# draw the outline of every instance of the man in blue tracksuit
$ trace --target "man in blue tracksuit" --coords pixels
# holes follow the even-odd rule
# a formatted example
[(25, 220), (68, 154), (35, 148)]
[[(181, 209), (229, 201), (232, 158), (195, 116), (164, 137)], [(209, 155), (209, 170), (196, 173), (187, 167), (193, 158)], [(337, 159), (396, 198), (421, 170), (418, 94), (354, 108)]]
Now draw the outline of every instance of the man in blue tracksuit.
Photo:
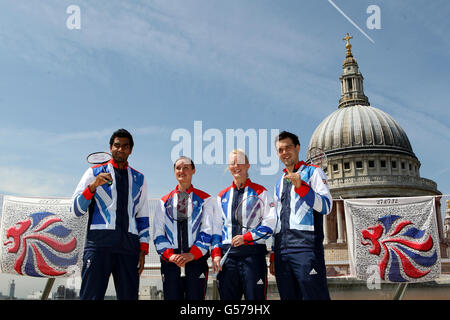
[(332, 200), (325, 173), (318, 167), (299, 160), (300, 142), (295, 134), (284, 131), (279, 134), (276, 140), (276, 148), (279, 157), (286, 167), (282, 176), (277, 183), (274, 192), (274, 204), (279, 218), (279, 222), (274, 236), (273, 253), (270, 260), (270, 272), (275, 275), (281, 300), (326, 300), (330, 299), (327, 283), (323, 243), (323, 215), (330, 213), (332, 206)]
[[(174, 164), (174, 171), (178, 184), (170, 193), (161, 198), (155, 213), (153, 225), (153, 240), (157, 251), (161, 259), (161, 272), (163, 284), (164, 300), (204, 300), (207, 288), (209, 248), (213, 238), (213, 218), (215, 202), (207, 193), (195, 188), (192, 184), (192, 178), (195, 173), (195, 166), (191, 159), (183, 156), (176, 160)], [(187, 193), (192, 201), (192, 214), (186, 221), (177, 221), (169, 217), (168, 208), (176, 203), (176, 213), (187, 210), (185, 206), (178, 206), (182, 202), (186, 203), (187, 199), (178, 199)], [(184, 274), (181, 273), (184, 267)]]
[(89, 214), (88, 228), (83, 258), (82, 279), (80, 298), (84, 300), (103, 300), (112, 273), (118, 300), (138, 300), (139, 278), (144, 266), (145, 255), (148, 254), (149, 232), (149, 214), (146, 183), (143, 175), (129, 166), (127, 160), (133, 149), (133, 139), (130, 133), (124, 129), (119, 129), (111, 135), (110, 146), (112, 158), (109, 162), (91, 167), (86, 171), (74, 192), (72, 210), (77, 216)]

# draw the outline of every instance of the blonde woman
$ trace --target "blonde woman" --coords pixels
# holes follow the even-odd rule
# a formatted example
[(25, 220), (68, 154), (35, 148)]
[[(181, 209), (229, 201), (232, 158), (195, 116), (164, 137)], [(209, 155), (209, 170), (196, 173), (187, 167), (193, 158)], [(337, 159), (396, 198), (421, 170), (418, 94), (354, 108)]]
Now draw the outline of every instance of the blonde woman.
[[(217, 276), (219, 293), (222, 300), (240, 300), (243, 294), (246, 300), (266, 300), (267, 270), (266, 257), (267, 251), (265, 240), (271, 236), (275, 223), (275, 214), (271, 207), (272, 199), (264, 187), (251, 181), (248, 175), (250, 164), (243, 150), (233, 150), (229, 155), (228, 169), (233, 178), (232, 184), (219, 193), (216, 208), (218, 212), (214, 226), (223, 228), (220, 232), (213, 232), (223, 234), (219, 242), (212, 244), (213, 268), (215, 272), (219, 271)], [(234, 214), (240, 202), (250, 196), (258, 196), (264, 203), (263, 219), (259, 227), (269, 231), (266, 236), (260, 239), (255, 239), (253, 230), (244, 231), (234, 218)], [(223, 266), (220, 265), (221, 257), (231, 247)]]

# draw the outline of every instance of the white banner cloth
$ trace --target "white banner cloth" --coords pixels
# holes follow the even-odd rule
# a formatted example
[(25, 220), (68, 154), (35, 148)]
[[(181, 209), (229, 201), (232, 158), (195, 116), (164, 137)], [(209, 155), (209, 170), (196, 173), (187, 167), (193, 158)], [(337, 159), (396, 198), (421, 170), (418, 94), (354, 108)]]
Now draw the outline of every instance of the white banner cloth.
[(406, 198), (372, 199), (360, 199), (344, 200), (345, 214), (351, 275), (363, 280), (369, 280), (376, 271), (381, 279), (387, 282), (420, 282), (429, 281), (439, 277), (441, 270), (439, 239), (436, 218), (434, 197), (410, 197)]
[(80, 273), (87, 228), (88, 216), (78, 217), (70, 210), (71, 198), (39, 198), (8, 196), (4, 196), (2, 209), (0, 233), (1, 237), (0, 248), (0, 272), (37, 277), (69, 277)]

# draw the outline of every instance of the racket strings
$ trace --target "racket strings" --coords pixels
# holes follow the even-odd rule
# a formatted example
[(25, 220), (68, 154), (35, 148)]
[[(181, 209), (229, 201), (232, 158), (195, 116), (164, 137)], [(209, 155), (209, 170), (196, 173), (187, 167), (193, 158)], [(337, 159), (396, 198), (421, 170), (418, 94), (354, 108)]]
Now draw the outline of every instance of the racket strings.
[(106, 152), (96, 152), (89, 154), (87, 157), (87, 162), (93, 164), (100, 164), (107, 163), (110, 159), (111, 161), (111, 154), (110, 154)]
[(177, 204), (177, 220), (179, 221), (183, 221), (187, 220), (188, 214), (188, 200), (186, 196), (183, 196), (179, 198)]
[(233, 201), (232, 208), (232, 237), (233, 237), (237, 235), (242, 235), (242, 204), (244, 193), (244, 189), (241, 189), (237, 191), (236, 198), (237, 201)]
[(179, 196), (177, 204), (177, 216), (178, 220), (177, 222), (179, 233), (179, 247), (182, 253), (189, 251), (188, 234), (188, 220), (187, 222), (188, 214), (188, 199), (189, 195), (182, 193)]
[[(244, 244), (251, 244), (261, 239), (265, 239), (269, 233), (270, 235), (270, 229), (257, 230), (262, 224), (265, 206), (264, 201), (257, 196), (252, 196), (242, 199), (238, 206), (235, 209), (232, 205), (232, 211), (233, 213), (231, 218), (233, 231), (237, 228), (241, 229), (241, 234), (251, 231), (253, 240), (249, 241), (244, 240)], [(237, 248), (230, 245), (223, 256), (220, 262), (220, 266), (223, 266), (232, 248), (236, 248), (234, 250), (240, 250), (238, 246)], [(235, 237), (234, 231), (232, 237)]]
[[(236, 209), (234, 213), (236, 222), (241, 232), (239, 234), (243, 234), (250, 231), (255, 231), (254, 229), (258, 228), (261, 224), (263, 219), (264, 205), (261, 199), (255, 196), (251, 196), (242, 200), (240, 204)], [(255, 241), (259, 239), (255, 239)]]
[(328, 162), (326, 154), (323, 150), (317, 147), (315, 147), (310, 150), (309, 151), (309, 162), (314, 165), (321, 167), (323, 170), (327, 170)]
[(189, 219), (193, 211), (192, 204), (191, 197), (188, 193), (184, 192), (175, 192), (171, 197), (168, 202), (166, 209), (167, 214), (172, 221), (176, 222), (177, 230), (177, 236), (176, 238), (178, 246), (178, 250), (182, 253), (185, 252), (189, 252)]

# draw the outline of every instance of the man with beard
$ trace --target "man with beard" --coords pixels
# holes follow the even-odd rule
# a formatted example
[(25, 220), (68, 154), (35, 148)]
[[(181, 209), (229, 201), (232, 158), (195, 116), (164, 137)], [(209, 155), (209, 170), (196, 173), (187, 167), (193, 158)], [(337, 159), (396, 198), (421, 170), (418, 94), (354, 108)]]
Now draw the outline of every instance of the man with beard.
[(270, 272), (275, 275), (281, 300), (311, 300), (330, 299), (327, 283), (323, 243), (323, 215), (330, 213), (332, 206), (332, 200), (325, 173), (318, 167), (299, 160), (300, 144), (298, 137), (290, 132), (283, 131), (278, 136), (275, 142), (278, 156), (285, 166), (283, 174), (275, 186), (274, 197), (274, 204), (280, 220), (274, 235), (273, 251), (270, 261)]

